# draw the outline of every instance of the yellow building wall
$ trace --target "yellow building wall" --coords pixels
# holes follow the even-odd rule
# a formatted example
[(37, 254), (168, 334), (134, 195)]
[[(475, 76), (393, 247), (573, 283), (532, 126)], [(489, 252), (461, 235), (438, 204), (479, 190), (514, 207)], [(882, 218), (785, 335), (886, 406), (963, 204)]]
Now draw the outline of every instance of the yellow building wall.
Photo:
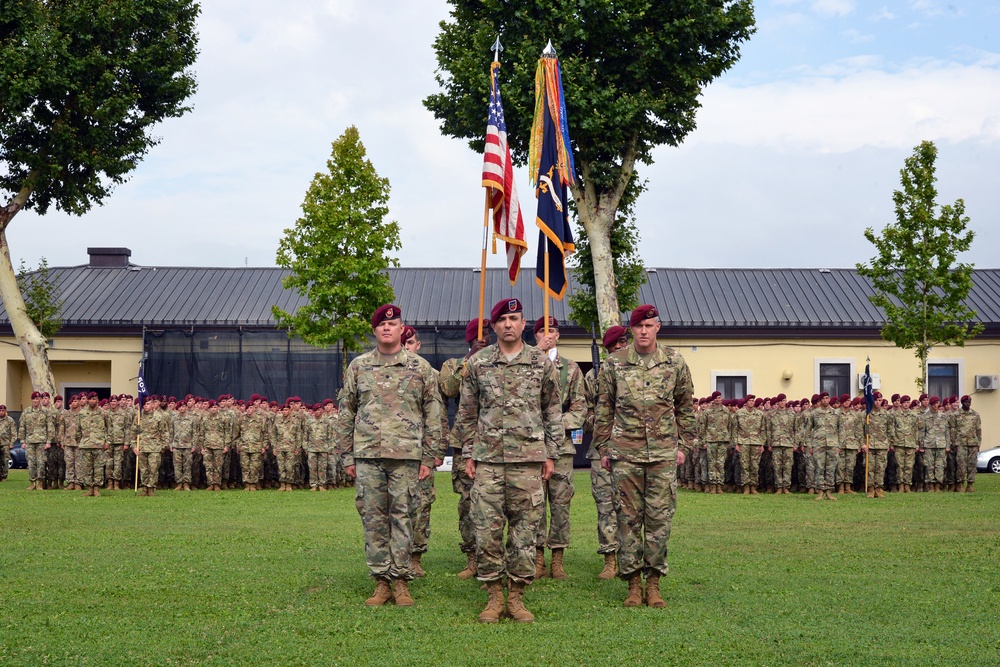
[[(65, 389), (84, 386), (95, 387), (110, 387), (111, 393), (121, 393), (136, 394), (136, 379), (142, 352), (142, 336), (124, 337), (66, 337), (56, 336), (48, 352), (57, 390), (63, 393)], [(6, 376), (0, 384), (3, 394), (0, 399), (11, 411), (19, 411), (30, 404), (31, 382), (20, 349), (13, 338), (0, 338), (0, 361), (0, 367)]]
[[(774, 396), (783, 392), (791, 399), (809, 398), (819, 391), (819, 363), (852, 363), (852, 396), (859, 395), (858, 376), (864, 373), (866, 357), (871, 357), (871, 371), (880, 383), (875, 387), (888, 397), (893, 393), (908, 394), (915, 399), (919, 394), (915, 380), (921, 371), (912, 350), (902, 350), (882, 340), (824, 340), (750, 339), (746, 340), (692, 339), (679, 340), (661, 337), (661, 341), (675, 348), (683, 355), (691, 370), (697, 397), (706, 396), (715, 390), (715, 375), (747, 375), (749, 392), (757, 396)], [(983, 418), (984, 448), (1000, 446), (1000, 391), (975, 391), (975, 375), (1000, 375), (1000, 340), (971, 340), (965, 347), (940, 347), (932, 350), (928, 361), (958, 364), (960, 394), (973, 395), (973, 407)], [(590, 341), (562, 339), (559, 352), (575, 361), (591, 363)]]

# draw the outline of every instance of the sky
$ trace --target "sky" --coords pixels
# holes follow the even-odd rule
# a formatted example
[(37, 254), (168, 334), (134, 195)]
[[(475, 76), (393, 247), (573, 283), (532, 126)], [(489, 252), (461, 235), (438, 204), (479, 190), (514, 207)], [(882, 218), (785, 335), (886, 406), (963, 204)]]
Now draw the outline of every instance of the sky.
[[(761, 0), (754, 5), (758, 31), (743, 45), (741, 61), (705, 89), (695, 129), (679, 147), (658, 147), (652, 164), (638, 168), (648, 187), (636, 206), (642, 260), (648, 267), (852, 267), (876, 254), (862, 234), (868, 226), (878, 230), (894, 219), (892, 197), (904, 160), (923, 139), (936, 142), (939, 204), (963, 199), (976, 240), (962, 259), (984, 269), (1000, 266), (1000, 7), (991, 2), (919, 0)], [(443, 0), (211, 0), (202, 3), (199, 56), (195, 69), (199, 86), (190, 113), (156, 127), (161, 142), (104, 204), (77, 218), (52, 210), (42, 217), (23, 211), (7, 229), (12, 259), (34, 267), (43, 256), (52, 267), (85, 264), (89, 246), (128, 246), (133, 263), (148, 266), (274, 266), (279, 238), (297, 219), (308, 184), (330, 157), (331, 142), (355, 124), (377, 171), (391, 182), (390, 216), (401, 226), (402, 266), (478, 266), (482, 234), (481, 157), (460, 140), (445, 137), (421, 100), (437, 90), (432, 43), (450, 8)], [(525, 170), (515, 172), (531, 248), (524, 265), (532, 266), (537, 233), (532, 223), (535, 206)], [(488, 266), (504, 267), (502, 248)], [(484, 88), (491, 58), (484, 53)]]

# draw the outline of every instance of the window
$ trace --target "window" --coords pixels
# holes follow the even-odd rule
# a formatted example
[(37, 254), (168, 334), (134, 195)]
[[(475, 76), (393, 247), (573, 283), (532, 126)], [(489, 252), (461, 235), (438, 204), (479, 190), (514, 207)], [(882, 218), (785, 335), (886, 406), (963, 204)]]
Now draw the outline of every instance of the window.
[(956, 363), (928, 363), (928, 393), (933, 396), (937, 396), (943, 399), (950, 396), (959, 395), (959, 365)]
[(851, 364), (847, 363), (819, 363), (819, 387), (821, 392), (826, 392), (831, 396), (839, 396), (845, 394), (852, 395), (851, 376)]
[(734, 375), (724, 376), (719, 375), (715, 377), (715, 390), (721, 392), (723, 399), (737, 399), (742, 398), (747, 395), (748, 377), (743, 375), (739, 376)]

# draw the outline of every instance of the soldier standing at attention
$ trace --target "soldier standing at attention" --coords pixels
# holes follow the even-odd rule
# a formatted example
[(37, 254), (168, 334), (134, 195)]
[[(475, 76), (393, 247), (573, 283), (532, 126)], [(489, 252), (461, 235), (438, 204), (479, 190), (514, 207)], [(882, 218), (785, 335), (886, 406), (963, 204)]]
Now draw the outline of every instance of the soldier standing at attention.
[(826, 392), (821, 392), (819, 403), (809, 412), (810, 452), (814, 462), (817, 496), (816, 500), (828, 499), (836, 500), (832, 493), (836, 480), (836, 472), (840, 451), (839, 415), (831, 407), (830, 395)]
[(867, 487), (867, 498), (882, 498), (886, 497), (883, 489), (887, 459), (887, 451), (893, 439), (893, 421), (891, 413), (883, 409), (882, 393), (875, 391), (873, 409), (867, 419), (868, 439), (867, 445), (862, 448), (869, 453), (869, 475), (866, 481)]
[(412, 561), (413, 538), (411, 518), (419, 495), (419, 483), (432, 474), (435, 453), (441, 444), (441, 401), (437, 380), (429, 363), (404, 349), (401, 341), (403, 329), (400, 309), (391, 303), (377, 308), (371, 320), (377, 348), (355, 358), (349, 365), (340, 398), (337, 441), (347, 475), (356, 478), (356, 503), (364, 526), (366, 563), (377, 583), (374, 594), (364, 602), (370, 606), (381, 606), (393, 598), (398, 606), (412, 606), (414, 602), (407, 583), (413, 578)]
[(208, 412), (202, 419), (201, 431), (204, 461), (209, 491), (222, 491), (222, 478), (223, 458), (228, 449), (228, 435), (230, 428), (230, 416), (221, 410), (219, 404), (211, 399), (208, 403)]
[(314, 492), (326, 491), (328, 462), (330, 454), (330, 423), (323, 418), (324, 411), (321, 404), (315, 404), (311, 412), (311, 416), (306, 423), (307, 436), (305, 446), (307, 454), (310, 490)]
[(953, 437), (957, 455), (957, 464), (956, 491), (962, 491), (962, 483), (966, 484), (964, 492), (973, 493), (976, 470), (976, 464), (982, 440), (981, 418), (978, 412), (971, 409), (972, 398), (968, 394), (961, 397), (961, 411), (955, 415)]
[(725, 481), (725, 460), (730, 441), (732, 413), (723, 404), (722, 394), (716, 390), (711, 397), (711, 405), (704, 410), (702, 420), (703, 427), (702, 439), (707, 445), (708, 469), (708, 480), (711, 494), (722, 494)]
[(0, 481), (6, 480), (8, 475), (8, 469), (7, 464), (11, 449), (17, 437), (17, 426), (12, 417), (8, 416), (6, 405), (0, 405)]
[(778, 494), (790, 494), (791, 476), (793, 461), (793, 450), (795, 446), (795, 412), (787, 408), (787, 397), (783, 394), (779, 394), (776, 398), (776, 409), (769, 412), (766, 421), (766, 444), (772, 449), (775, 480)]
[[(592, 437), (587, 456), (591, 463), (591, 487), (597, 510), (598, 554), (604, 556), (604, 566), (597, 579), (607, 580), (614, 579), (617, 575), (616, 551), (618, 546), (617, 507), (617, 497), (615, 493), (610, 472), (603, 468)], [(585, 428), (593, 434), (593, 426), (598, 384), (597, 374), (592, 367), (584, 377), (584, 385), (589, 414)], [(628, 345), (628, 329), (619, 325), (614, 325), (605, 332), (602, 343), (610, 355)]]
[[(242, 420), (239, 451), (244, 487), (246, 491), (255, 491), (260, 490), (262, 461), (263, 453), (271, 443), (271, 435), (273, 430), (266, 406), (259, 398), (248, 407), (245, 415)], [(332, 427), (328, 421), (328, 432)]]
[[(452, 475), (452, 484), (453, 492), (459, 495), (457, 508), (459, 529), (461, 540), (460, 549), (467, 557), (466, 567), (455, 575), (460, 579), (470, 579), (476, 576), (476, 544), (475, 527), (471, 515), (471, 492), (473, 480), (466, 475), (461, 443), (457, 439), (453, 431), (447, 435), (453, 450)], [(467, 324), (465, 339), (470, 348), (465, 357), (449, 359), (443, 363), (439, 376), (439, 385), (442, 396), (446, 399), (456, 399), (460, 397), (462, 381), (468, 359), (475, 354), (489, 345), (491, 338), (490, 323), (487, 318), (483, 324), (483, 339), (478, 339), (479, 319), (475, 318)]]
[(51, 420), (47, 411), (41, 408), (42, 393), (36, 391), (31, 393), (31, 406), (25, 409), (21, 414), (18, 426), (18, 438), (26, 450), (26, 454), (30, 484), (27, 490), (42, 490), (44, 479), (46, 451), (50, 446), (56, 435), (51, 429)]
[(168, 412), (160, 409), (160, 399), (156, 394), (146, 398), (142, 406), (144, 414), (141, 426), (136, 428), (139, 439), (138, 445), (134, 449), (137, 459), (136, 463), (143, 487), (140, 496), (155, 496), (155, 487), (157, 483), (162, 451), (172, 442), (172, 421)]
[(99, 486), (103, 485), (104, 479), (105, 451), (108, 447), (108, 427), (106, 414), (98, 405), (98, 395), (92, 391), (87, 395), (87, 405), (81, 409), (77, 416), (76, 431), (76, 438), (79, 449), (79, 459), (77, 465), (77, 476), (84, 488), (86, 496), (100, 496)]
[(61, 414), (57, 428), (59, 441), (62, 443), (64, 451), (66, 490), (83, 490), (79, 473), (79, 450), (77, 436), (77, 423), (82, 401), (81, 396), (75, 395), (70, 397), (70, 409)]
[(189, 412), (187, 402), (183, 400), (176, 405), (176, 412), (173, 418), (173, 441), (170, 448), (173, 455), (174, 475), (176, 485), (174, 491), (184, 490), (189, 491), (192, 478), (192, 451), (194, 444), (199, 438), (200, 420), (198, 416)]
[(756, 397), (750, 393), (744, 399), (744, 406), (734, 414), (732, 426), (733, 430), (734, 444), (739, 453), (741, 477), (744, 495), (758, 495), (757, 489), (759, 473), (759, 463), (763, 452), (765, 439), (764, 412), (756, 409)]
[(657, 343), (656, 336), (660, 328), (658, 310), (650, 305), (643, 305), (633, 311), (629, 321), (634, 344), (608, 357), (602, 368), (599, 380), (594, 436), (605, 469), (610, 471), (619, 496), (618, 527), (618, 575), (629, 583), (624, 605), (628, 608), (643, 604), (642, 574), (646, 575), (645, 598), (649, 607), (666, 607), (659, 589), (659, 578), (668, 572), (667, 557), (670, 531), (677, 500), (677, 466), (684, 462), (678, 445), (682, 440), (690, 447), (696, 439), (696, 422), (693, 409), (693, 385), (690, 371), (683, 357), (672, 348)]
[(570, 506), (575, 491), (573, 483), (573, 462), (576, 449), (572, 439), (572, 431), (582, 428), (586, 419), (586, 401), (582, 372), (575, 362), (558, 354), (559, 324), (555, 317), (549, 317), (549, 333), (544, 335), (545, 317), (535, 321), (533, 331), (537, 348), (547, 354), (555, 366), (559, 380), (564, 436), (561, 440), (553, 474), (544, 484), (546, 505), (551, 516), (551, 522), (547, 532), (546, 510), (544, 506), (536, 537), (535, 579), (546, 577), (545, 558), (545, 546), (552, 552), (550, 575), (553, 579), (564, 580), (568, 578), (564, 568), (564, 552), (570, 542)]
[[(472, 499), (477, 551), (477, 578), (485, 583), (489, 595), (487, 605), (478, 617), (481, 623), (496, 623), (504, 612), (503, 579), (504, 575), (510, 587), (505, 611), (515, 622), (533, 622), (535, 616), (523, 605), (523, 593), (535, 576), (534, 561), (537, 531), (544, 507), (544, 482), (551, 477), (564, 439), (558, 372), (546, 353), (522, 341), (525, 323), (521, 301), (506, 298), (494, 305), (490, 317), (499, 341), (469, 358), (462, 384), (460, 403), (454, 429), (463, 446), (466, 474), (473, 479)], [(504, 544), (504, 527), (508, 538)]]
[(925, 460), (925, 488), (929, 487), (932, 492), (939, 492), (943, 490), (945, 459), (945, 451), (951, 442), (950, 427), (948, 415), (940, 410), (940, 397), (934, 396), (929, 399), (929, 411), (923, 415), (923, 424), (921, 444)]

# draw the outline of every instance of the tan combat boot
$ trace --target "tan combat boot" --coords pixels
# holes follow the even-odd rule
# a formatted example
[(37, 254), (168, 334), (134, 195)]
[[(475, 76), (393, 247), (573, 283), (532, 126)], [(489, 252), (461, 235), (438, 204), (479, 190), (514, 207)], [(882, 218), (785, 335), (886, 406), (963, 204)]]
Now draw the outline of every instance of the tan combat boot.
[(868, 490), (866, 496), (869, 498), (875, 498), (876, 496), (874, 487), (872, 486), (873, 487), (868, 487)]
[(743, 488), (743, 495), (750, 495), (750, 485), (744, 483)]
[(954, 492), (962, 492), (964, 491), (962, 483), (952, 484), (951, 490)]
[(972, 482), (968, 482), (965, 491), (967, 493), (974, 493), (974, 483)]
[(422, 567), (421, 564), (422, 553), (417, 553), (415, 552), (411, 554), (411, 570), (416, 577), (423, 577), (427, 574)]
[(697, 492), (704, 492), (704, 486), (702, 483), (698, 482), (699, 483), (695, 483), (694, 490)]
[(310, 492), (317, 492), (319, 491), (319, 487), (316, 485), (311, 485), (310, 488)]
[(659, 586), (660, 574), (650, 574), (647, 578), (645, 589), (647, 606), (654, 608), (662, 608), (667, 605), (661, 595)]
[(365, 606), (381, 606), (385, 604), (393, 598), (393, 593), (390, 587), (388, 580), (383, 578), (376, 578), (376, 587), (371, 597), (365, 600)]
[(568, 579), (568, 576), (564, 569), (563, 565), (564, 549), (553, 549), (550, 567), (550, 577), (557, 580), (564, 580)]
[(176, 485), (173, 490), (175, 491), (179, 491), (183, 490), (183, 485), (184, 484), (180, 483)]
[(608, 553), (604, 555), (605, 562), (602, 570), (597, 577), (599, 580), (610, 580), (615, 578), (617, 574), (616, 557), (615, 553)]
[(642, 605), (643, 601), (643, 590), (641, 573), (637, 572), (628, 579), (628, 592), (624, 602), (624, 607), (638, 607)]
[(147, 491), (147, 487), (143, 486), (140, 491), (139, 494), (140, 498), (148, 495)]
[(477, 573), (476, 556), (475, 552), (466, 552), (467, 562), (466, 567), (456, 575), (458, 579), (467, 580), (475, 577)]
[(832, 491), (828, 490), (827, 492), (826, 490), (826, 497), (828, 500), (832, 500), (836, 501), (838, 499), (835, 495), (834, 496)]
[(820, 489), (814, 500), (818, 500), (817, 501), (826, 499), (825, 498), (825, 491), (821, 490)]
[(878, 498), (885, 498), (886, 496), (884, 489), (880, 487), (879, 487), (875, 489), (875, 497)]
[(502, 585), (499, 580), (490, 582), (486, 584), (489, 596), (487, 604), (484, 610), (479, 615), (477, 620), (481, 623), (497, 623), (504, 610), (504, 601)]
[(94, 496), (94, 493), (96, 489), (96, 485), (95, 487), (88, 487), (84, 493), (83, 495), (87, 497), (90, 497)]
[(414, 606), (414, 600), (410, 594), (408, 587), (408, 581), (404, 579), (395, 579), (393, 582), (393, 596), (397, 606)]
[(184, 483), (183, 486), (183, 490), (185, 491), (189, 491), (191, 490), (190, 485), (189, 483)]
[(545, 553), (544, 548), (536, 548), (535, 567), (535, 579), (545, 578), (547, 574), (545, 563)]
[(528, 610), (525, 607), (522, 599), (526, 586), (523, 582), (511, 581), (506, 607), (507, 614), (516, 622), (523, 623), (530, 623), (534, 622), (534, 615)]
[(92, 488), (93, 493), (90, 495), (97, 497), (101, 496), (99, 486), (95, 485)]
[(325, 492), (328, 490), (328, 486), (330, 485), (319, 485), (318, 490), (321, 492)]
[(844, 488), (844, 493), (847, 495), (854, 495), (855, 493), (853, 490), (852, 485), (849, 483), (845, 483)]
[(155, 488), (153, 487), (148, 487), (148, 491), (147, 496), (154, 496), (155, 494)]
[(36, 483), (35, 481), (31, 481), (29, 487), (26, 488), (27, 491), (32, 491), (36, 489)]
[(758, 491), (755, 484), (750, 484), (749, 486), (751, 495), (759, 495)]

